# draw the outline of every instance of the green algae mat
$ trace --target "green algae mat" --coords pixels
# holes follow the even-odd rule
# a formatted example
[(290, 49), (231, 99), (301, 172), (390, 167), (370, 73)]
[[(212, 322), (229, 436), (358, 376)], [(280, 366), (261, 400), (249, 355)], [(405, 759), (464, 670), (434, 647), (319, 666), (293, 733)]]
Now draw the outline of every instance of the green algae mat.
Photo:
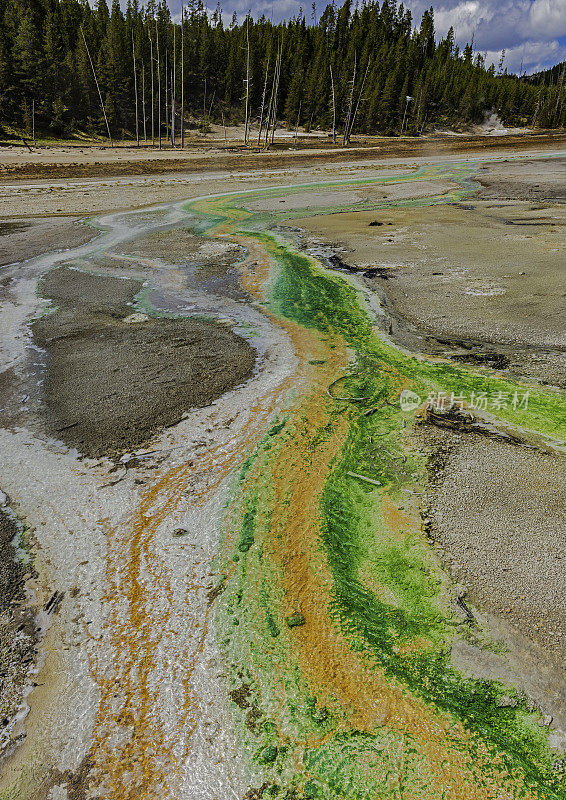
[(566, 797), (563, 757), (549, 746), (549, 732), (523, 696), (504, 684), (462, 676), (450, 663), (451, 646), (457, 638), (482, 638), (472, 622), (455, 612), (451, 583), (433, 554), (419, 521), (418, 492), (426, 477), (424, 456), (411, 444), (410, 434), (427, 397), (493, 398), (489, 410), (507, 430), (521, 432), (557, 447), (566, 439), (566, 399), (562, 393), (512, 381), (488, 371), (474, 370), (441, 360), (429, 360), (400, 350), (377, 330), (365, 296), (351, 279), (329, 271), (314, 258), (299, 251), (273, 227), (285, 219), (350, 210), (345, 206), (254, 213), (244, 207), (254, 200), (298, 191), (441, 179), (453, 182), (455, 189), (426, 199), (357, 204), (355, 209), (429, 205), (459, 201), (475, 189), (473, 164), (459, 163), (427, 167), (405, 176), (270, 189), (193, 201), (185, 209), (200, 216), (200, 233), (234, 238), (254, 253), (254, 277), (249, 287), (274, 323), (285, 329), (299, 358), (299, 380), (261, 442), (253, 444), (232, 485), (220, 567), (224, 577), (217, 589), (216, 624), (228, 670), (232, 718), (254, 789), (246, 797), (457, 800)]

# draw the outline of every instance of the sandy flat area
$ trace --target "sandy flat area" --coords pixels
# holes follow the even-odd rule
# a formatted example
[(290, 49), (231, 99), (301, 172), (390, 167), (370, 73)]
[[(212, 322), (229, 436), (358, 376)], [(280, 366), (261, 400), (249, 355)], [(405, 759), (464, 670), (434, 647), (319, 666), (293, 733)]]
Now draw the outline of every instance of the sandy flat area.
[[(498, 347), (517, 372), (550, 383), (566, 386), (566, 318), (565, 309), (566, 205), (555, 197), (566, 183), (566, 161), (557, 159), (527, 164), (524, 185), (536, 174), (540, 191), (550, 196), (533, 202), (509, 197), (512, 188), (521, 195), (521, 185), (505, 181), (500, 190), (500, 199), (485, 200), (483, 190), (460, 203), (420, 208), (388, 209), (294, 219), (293, 223), (326, 244), (333, 244), (346, 264), (364, 270), (378, 267), (375, 275), (368, 274), (365, 281), (385, 298), (394, 313), (421, 334), (448, 342)], [(491, 194), (495, 191), (495, 176), (504, 174), (508, 164), (482, 169), (481, 180), (493, 169)], [(511, 164), (512, 174), (518, 175), (518, 164)]]

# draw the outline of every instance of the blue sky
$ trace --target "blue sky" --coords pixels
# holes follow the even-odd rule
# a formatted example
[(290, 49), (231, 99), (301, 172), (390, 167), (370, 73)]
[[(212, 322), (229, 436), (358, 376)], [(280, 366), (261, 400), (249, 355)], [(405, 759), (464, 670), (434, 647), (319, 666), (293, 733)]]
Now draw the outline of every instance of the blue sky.
[[(566, 0), (437, 0), (405, 0), (405, 7), (410, 8), (416, 21), (420, 21), (423, 11), (432, 4), (435, 10), (437, 34), (444, 35), (450, 26), (454, 26), (457, 42), (463, 45), (474, 36), (475, 48), (478, 52), (487, 53), (488, 62), (499, 62), (502, 48), (506, 50), (505, 64), (510, 71), (519, 71), (521, 64), (528, 73), (553, 65), (566, 59)], [(254, 18), (263, 14), (278, 20), (289, 17), (297, 13), (301, 5), (311, 13), (312, 0), (306, 0), (302, 3), (298, 0), (220, 0), (225, 19), (229, 19), (235, 10), (241, 17), (250, 9)], [(174, 16), (180, 12), (181, 0), (168, 0)], [(326, 0), (317, 0), (317, 14), (321, 12), (326, 4)], [(209, 0), (210, 11), (216, 7), (216, 0)]]

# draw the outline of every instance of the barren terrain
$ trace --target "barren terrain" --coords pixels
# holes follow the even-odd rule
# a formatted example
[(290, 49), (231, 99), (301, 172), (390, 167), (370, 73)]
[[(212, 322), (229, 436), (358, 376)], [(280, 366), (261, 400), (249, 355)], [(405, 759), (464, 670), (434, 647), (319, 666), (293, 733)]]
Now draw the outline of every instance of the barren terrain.
[[(556, 136), (383, 141), (341, 151), (319, 146), (267, 153), (98, 151), (3, 152), (5, 177), (0, 187), (0, 359), (0, 536), (5, 568), (0, 576), (0, 646), (4, 677), (1, 800), (137, 800), (404, 797), (414, 800), (554, 800), (563, 796), (566, 743), (564, 525), (565, 424), (564, 137)], [(437, 408), (438, 395), (454, 399)]]

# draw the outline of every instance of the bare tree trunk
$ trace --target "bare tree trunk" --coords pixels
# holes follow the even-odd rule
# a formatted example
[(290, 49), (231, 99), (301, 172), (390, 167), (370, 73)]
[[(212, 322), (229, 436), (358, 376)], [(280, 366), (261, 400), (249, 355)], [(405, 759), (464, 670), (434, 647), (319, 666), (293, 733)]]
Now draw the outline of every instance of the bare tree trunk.
[(35, 99), (32, 99), (32, 140), (35, 146), (36, 143), (35, 130)]
[(300, 119), (302, 105), (302, 101), (301, 99), (299, 106), (295, 130), (295, 137), (294, 135), (295, 147), (297, 143), (298, 131), (298, 130)]
[(160, 59), (159, 36), (159, 32), (156, 24), (157, 66), (158, 90), (158, 131), (159, 149), (162, 149), (162, 124), (161, 117), (162, 113), (161, 94), (161, 78)]
[(260, 115), (259, 125), (258, 140), (258, 147), (260, 146), (262, 129), (263, 127), (263, 118), (265, 107), (265, 102), (267, 86), (269, 66), (270, 59), (268, 58), (265, 75), (261, 106)]
[(277, 72), (277, 79), (276, 84), (273, 111), (273, 122), (271, 140), (271, 142), (273, 145), (275, 137), (277, 121), (278, 95), (279, 90), (281, 69), (282, 51), (282, 46), (279, 54), (279, 62)]
[(172, 147), (175, 147), (175, 107), (174, 84), (174, 70), (171, 70), (170, 79), (171, 100), (170, 127), (170, 138)]
[(184, 148), (184, 121), (185, 117), (184, 96), (184, 65), (185, 61), (184, 56), (184, 3), (182, 3), (181, 32), (181, 118), (180, 122), (181, 128), (181, 148)]
[(224, 137), (225, 145), (227, 142), (227, 135), (225, 121), (224, 113), (222, 110), (222, 121), (224, 133)]
[(276, 66), (273, 83), (273, 89), (270, 118), (270, 123), (268, 126), (266, 134), (266, 147), (268, 146), (270, 130), (271, 128), (271, 144), (275, 143), (274, 142), (277, 120), (277, 106), (280, 75), (282, 52), (282, 45), (280, 44), (277, 57)]
[(93, 63), (87, 43), (83, 28), (81, 26), (81, 31), (83, 40), (87, 53), (92, 70), (100, 101), (101, 106), (106, 125), (109, 140), (112, 147), (112, 138), (105, 108), (100, 88)]
[(132, 52), (133, 64), (134, 82), (135, 104), (135, 118), (136, 134), (137, 146), (140, 147), (139, 124), (138, 92), (137, 83), (137, 72), (136, 67), (135, 48), (133, 30), (132, 32)]
[(407, 117), (408, 105), (410, 101), (408, 98), (410, 96), (406, 95), (406, 101), (402, 122), (401, 130), (400, 132), (402, 136), (405, 126), (406, 119)]
[(164, 88), (165, 106), (165, 136), (166, 142), (169, 138), (170, 133), (169, 122), (169, 95), (168, 62), (168, 52), (166, 48), (165, 55), (165, 84)]
[(348, 144), (350, 139), (354, 126), (360, 103), (362, 99), (364, 89), (370, 64), (369, 59), (367, 64), (359, 94), (350, 125), (348, 133)]
[(335, 87), (332, 68), (332, 66), (330, 63), (331, 90), (332, 96), (332, 115), (333, 119), (332, 126), (332, 130), (333, 144), (336, 144), (336, 108)]
[(532, 129), (535, 127), (538, 115), (541, 105), (541, 99), (544, 86), (544, 81), (543, 84), (539, 90), (537, 101), (533, 118), (531, 125)]
[(149, 37), (150, 43), (150, 52), (151, 74), (151, 124), (152, 146), (155, 146), (155, 106), (154, 83), (154, 69), (153, 46), (153, 42), (151, 36)]
[(418, 132), (420, 117), (420, 107), (422, 92), (422, 86), (421, 86), (418, 93), (414, 104), (413, 105), (413, 111), (412, 113), (415, 124), (415, 128)]
[(561, 69), (557, 84), (557, 95), (555, 108), (553, 122), (554, 120), (554, 126), (557, 127), (559, 120), (558, 111), (561, 99), (566, 66), (566, 63)]
[(172, 82), (171, 112), (171, 118), (172, 146), (175, 147), (175, 102), (176, 80), (176, 27), (174, 24), (173, 29), (174, 36), (173, 47), (173, 59)]
[(246, 86), (245, 103), (245, 120), (244, 143), (247, 147), (249, 136), (249, 85), (250, 63), (249, 25), (249, 16), (248, 14), (246, 30), (246, 45), (247, 49), (246, 64), (246, 78), (245, 82)]
[(353, 71), (348, 109), (346, 117), (343, 138), (343, 146), (346, 146), (349, 142), (349, 132), (351, 116), (352, 116), (355, 82), (357, 66), (357, 55), (355, 54), (354, 64)]
[(204, 87), (203, 108), (203, 133), (205, 132), (206, 126), (206, 105), (207, 83), (207, 79), (205, 76), (204, 81)]
[(275, 66), (273, 78), (267, 115), (266, 121), (266, 125), (265, 142), (264, 147), (266, 150), (268, 146), (269, 134), (270, 130), (275, 88), (275, 79), (279, 54), (277, 53)]
[(142, 104), (143, 122), (144, 138), (144, 142), (147, 146), (147, 121), (146, 110), (145, 87), (145, 66), (142, 60)]

